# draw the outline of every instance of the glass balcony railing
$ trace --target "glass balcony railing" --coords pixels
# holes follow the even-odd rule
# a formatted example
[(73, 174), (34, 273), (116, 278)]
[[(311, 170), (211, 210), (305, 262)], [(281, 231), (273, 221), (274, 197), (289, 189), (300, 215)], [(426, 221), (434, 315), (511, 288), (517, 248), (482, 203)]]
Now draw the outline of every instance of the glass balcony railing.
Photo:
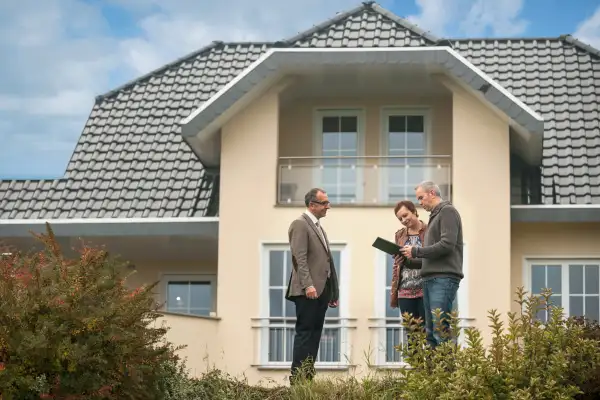
[(451, 155), (419, 156), (370, 156), (356, 157), (350, 156), (328, 157), (281, 157), (278, 163), (278, 203), (285, 205), (304, 205), (304, 194), (313, 187), (319, 187), (326, 191), (331, 202), (335, 205), (392, 205), (401, 200), (416, 201), (414, 188), (423, 181), (430, 180), (438, 184), (444, 199), (451, 199)]

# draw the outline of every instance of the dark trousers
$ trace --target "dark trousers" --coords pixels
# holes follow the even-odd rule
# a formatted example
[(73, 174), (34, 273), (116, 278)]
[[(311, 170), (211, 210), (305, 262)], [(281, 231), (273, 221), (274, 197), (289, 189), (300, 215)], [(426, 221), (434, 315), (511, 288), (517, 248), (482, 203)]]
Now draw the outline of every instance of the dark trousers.
[(423, 297), (419, 297), (417, 298), (399, 298), (398, 303), (400, 310), (401, 314), (407, 313), (412, 314), (412, 317), (416, 319), (420, 317), (424, 326), (425, 322), (425, 310), (423, 301)]
[[(413, 319), (421, 318), (421, 326), (424, 331), (425, 327), (425, 310), (424, 306), (423, 297), (417, 298), (399, 298), (398, 303), (400, 310), (401, 314), (407, 313), (412, 314)], [(411, 344), (413, 339), (410, 330), (408, 330), (407, 333), (408, 344)], [(412, 355), (412, 353), (407, 353), (407, 355)], [(409, 349), (406, 350), (410, 351)]]
[(296, 318), (294, 343), (293, 348), (293, 357), (290, 383), (294, 383), (294, 379), (300, 374), (307, 379), (312, 379), (315, 373), (314, 364), (316, 360), (323, 328), (325, 316), (330, 298), (330, 287), (328, 279), (323, 293), (316, 299), (309, 299), (304, 296), (298, 296), (294, 297), (296, 312)]

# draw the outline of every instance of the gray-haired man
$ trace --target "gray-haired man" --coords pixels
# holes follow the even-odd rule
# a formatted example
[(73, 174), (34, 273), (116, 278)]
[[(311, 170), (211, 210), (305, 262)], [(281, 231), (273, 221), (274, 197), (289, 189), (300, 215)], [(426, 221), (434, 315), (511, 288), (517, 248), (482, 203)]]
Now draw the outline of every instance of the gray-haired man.
[[(435, 332), (432, 311), (439, 308), (443, 312), (442, 317), (448, 318), (452, 308), (460, 282), (463, 277), (463, 239), (461, 218), (458, 212), (449, 201), (444, 201), (441, 197), (440, 188), (433, 182), (427, 181), (418, 185), (415, 189), (417, 199), (422, 207), (430, 213), (428, 226), (425, 234), (423, 247), (405, 246), (402, 250), (403, 255), (409, 258), (423, 258), (422, 264), (421, 275), (423, 279), (424, 303), (426, 321), (427, 341), (434, 348), (445, 340), (439, 333)], [(443, 324), (443, 328), (447, 329), (449, 325), (446, 320)]]

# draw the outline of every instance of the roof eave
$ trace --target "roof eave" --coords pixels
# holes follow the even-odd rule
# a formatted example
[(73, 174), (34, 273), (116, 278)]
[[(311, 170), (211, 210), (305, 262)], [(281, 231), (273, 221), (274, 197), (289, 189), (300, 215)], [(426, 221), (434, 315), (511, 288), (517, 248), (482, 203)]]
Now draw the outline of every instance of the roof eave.
[(193, 235), (218, 238), (219, 217), (194, 217), (192, 218), (109, 218), (87, 219), (61, 219), (27, 220), (20, 219), (0, 221), (0, 237), (29, 237), (34, 233), (46, 233), (46, 223), (48, 223), (57, 237), (83, 237), (106, 236), (115, 237), (138, 236), (188, 236)]
[(600, 204), (575, 204), (571, 205), (566, 204), (562, 205), (511, 205), (511, 219), (513, 222), (546, 223), (550, 222), (553, 223), (595, 223), (600, 222)]
[(252, 96), (256, 96), (257, 90), (262, 90), (284, 71), (291, 71), (296, 67), (313, 65), (334, 65), (376, 63), (427, 65), (439, 67), (460, 81), (472, 90), (483, 94), (483, 98), (490, 104), (503, 112), (514, 122), (528, 132), (532, 132), (540, 141), (545, 127), (543, 118), (454, 50), (448, 47), (405, 47), (403, 48), (275, 48), (271, 49), (249, 66), (211, 98), (181, 122), (183, 139), (190, 145), (203, 164), (209, 165), (217, 163), (220, 155), (214, 153), (217, 149), (213, 142), (222, 123), (233, 114), (231, 108), (239, 105)]

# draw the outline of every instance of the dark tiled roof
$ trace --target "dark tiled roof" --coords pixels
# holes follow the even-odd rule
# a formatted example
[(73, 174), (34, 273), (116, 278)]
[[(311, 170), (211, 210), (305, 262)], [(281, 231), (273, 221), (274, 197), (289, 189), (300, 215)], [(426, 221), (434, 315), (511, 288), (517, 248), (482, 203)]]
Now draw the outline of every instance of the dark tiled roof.
[(266, 51), (267, 44), (224, 44), (217, 42), (202, 50), (98, 98), (68, 165), (64, 179), (57, 181), (0, 181), (0, 219), (151, 217), (188, 217), (214, 215), (219, 209), (210, 206), (213, 182), (179, 133), (179, 121), (212, 96), (223, 86)]
[(454, 48), (523, 102), (542, 115), (545, 121), (545, 136), (543, 146), (542, 189), (544, 204), (561, 203), (573, 204), (600, 203), (600, 51), (592, 51), (570, 37), (526, 39), (470, 39), (453, 41)]
[(363, 5), (338, 15), (294, 37), (285, 40), (281, 43), (291, 47), (408, 47), (430, 45), (437, 43), (440, 39), (372, 2), (365, 2)]
[(341, 14), (292, 38), (274, 43), (215, 43), (122, 86), (98, 98), (68, 166), (64, 179), (53, 181), (0, 181), (0, 219), (28, 218), (177, 217), (215, 215), (219, 207), (211, 200), (213, 183), (188, 146), (181, 139), (178, 122), (219, 90), (270, 47), (370, 47), (450, 45), (539, 113), (547, 120), (542, 177), (545, 203), (552, 203), (551, 193), (556, 192), (555, 201), (570, 203), (600, 203), (600, 52), (569, 37), (546, 39), (479, 39), (441, 40), (371, 2), (366, 2), (361, 6)]

